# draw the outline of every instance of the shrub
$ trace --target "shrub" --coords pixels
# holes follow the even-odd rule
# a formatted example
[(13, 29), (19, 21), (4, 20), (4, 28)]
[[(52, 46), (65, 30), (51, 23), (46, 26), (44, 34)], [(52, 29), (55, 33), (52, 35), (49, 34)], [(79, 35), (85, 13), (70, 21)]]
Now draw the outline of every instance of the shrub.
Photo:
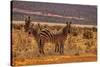
[(92, 28), (93, 32), (97, 32), (97, 28), (95, 27)]
[(78, 34), (78, 32), (74, 31), (73, 34), (73, 36), (77, 36)]
[(88, 49), (92, 46), (90, 42), (89, 41), (85, 43), (87, 49)]
[(78, 28), (72, 28), (72, 30), (71, 31), (73, 36), (77, 36), (79, 32)]
[(12, 24), (12, 28), (19, 30), (21, 30), (22, 29), (24, 25), (20, 24)]
[(85, 39), (89, 39), (93, 38), (93, 33), (91, 31), (87, 31), (83, 33), (83, 38)]

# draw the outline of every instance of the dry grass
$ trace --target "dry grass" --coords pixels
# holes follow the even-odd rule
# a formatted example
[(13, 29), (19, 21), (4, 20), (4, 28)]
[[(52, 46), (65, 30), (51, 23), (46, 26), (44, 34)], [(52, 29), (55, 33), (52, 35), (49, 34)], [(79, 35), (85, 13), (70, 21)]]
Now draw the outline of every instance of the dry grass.
[[(15, 66), (20, 65), (25, 65), (40, 64), (44, 64), (59, 63), (72, 62), (89, 61), (96, 61), (97, 39), (97, 31), (95, 27), (91, 27), (87, 28), (88, 27), (74, 27), (73, 25), (72, 29), (71, 34), (66, 37), (66, 40), (64, 46), (64, 55), (61, 55), (54, 52), (54, 48), (55, 44), (49, 43), (45, 43), (44, 52), (45, 50), (45, 55), (40, 55), (38, 52), (38, 48), (37, 43), (34, 38), (33, 36), (29, 35), (25, 32), (24, 33), (23, 24), (19, 25), (21, 24), (14, 24), (14, 26), (12, 26), (12, 50), (13, 58), (12, 56), (13, 63), (11, 64)], [(53, 30), (56, 29), (58, 30), (64, 26), (57, 25), (56, 27), (56, 25), (52, 26), (48, 25), (47, 28), (49, 28)], [(86, 32), (88, 31), (89, 33)]]

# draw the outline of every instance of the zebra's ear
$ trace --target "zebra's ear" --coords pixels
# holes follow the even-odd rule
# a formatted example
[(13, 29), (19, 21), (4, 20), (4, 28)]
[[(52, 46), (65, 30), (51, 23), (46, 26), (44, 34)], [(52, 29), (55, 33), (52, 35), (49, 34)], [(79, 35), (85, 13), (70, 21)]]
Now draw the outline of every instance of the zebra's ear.
[(65, 23), (68, 24), (68, 22)]
[(28, 19), (30, 19), (30, 16), (28, 16)]
[(72, 24), (72, 22), (69, 23)]

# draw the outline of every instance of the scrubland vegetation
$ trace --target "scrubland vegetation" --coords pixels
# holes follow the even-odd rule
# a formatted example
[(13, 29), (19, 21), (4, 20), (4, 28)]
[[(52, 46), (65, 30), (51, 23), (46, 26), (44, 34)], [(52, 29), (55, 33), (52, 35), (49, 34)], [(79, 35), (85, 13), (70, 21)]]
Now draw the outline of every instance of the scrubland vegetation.
[[(24, 65), (37, 64), (54, 63), (71, 62), (89, 61), (96, 61), (97, 49), (97, 28), (95, 27), (87, 27), (83, 26), (85, 27), (77, 26), (77, 27), (73, 25), (71, 29), (71, 33), (66, 37), (66, 40), (64, 44), (64, 55), (61, 55), (54, 52), (54, 50), (55, 44), (53, 43), (45, 43), (44, 49), (45, 53), (45, 55), (40, 55), (38, 52), (38, 48), (37, 44), (38, 45), (33, 35), (29, 35), (28, 33), (24, 32), (24, 24), (16, 24), (12, 23), (12, 57), (13, 55), (12, 59), (13, 61), (12, 65)], [(53, 30), (59, 30), (64, 26), (58, 25), (52, 25), (52, 27), (50, 24), (46, 25), (46, 27), (52, 31)]]

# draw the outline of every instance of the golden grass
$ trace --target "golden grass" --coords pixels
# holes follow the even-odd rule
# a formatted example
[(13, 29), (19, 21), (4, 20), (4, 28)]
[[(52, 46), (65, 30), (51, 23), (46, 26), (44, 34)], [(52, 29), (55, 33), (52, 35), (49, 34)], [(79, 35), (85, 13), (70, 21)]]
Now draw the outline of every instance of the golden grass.
[[(12, 56), (13, 54), (12, 61), (13, 59), (12, 65), (14, 66), (25, 65), (40, 64), (47, 64), (58, 63), (73, 62), (89, 61), (96, 61), (97, 47), (97, 31), (94, 31), (94, 27), (93, 29), (89, 27), (90, 28), (81, 27), (83, 28), (79, 27), (74, 27), (73, 25), (73, 29), (70, 35), (67, 36), (66, 39), (64, 46), (64, 55), (57, 54), (54, 52), (54, 48), (55, 44), (49, 43), (45, 43), (44, 49), (45, 53), (45, 55), (40, 55), (38, 51), (38, 48), (37, 43), (34, 37), (35, 36), (29, 35), (27, 34), (29, 33), (24, 32), (22, 25), (23, 27), (22, 23), (20, 27), (20, 24), (15, 24), (15, 27), (12, 27)], [(84, 38), (83, 33), (84, 35), (85, 31), (90, 31), (92, 34), (92, 38), (88, 39), (89, 38)], [(58, 29), (58, 30), (63, 27), (59, 25), (58, 26), (54, 25), (56, 26), (49, 26), (48, 24), (48, 28), (53, 29), (51, 30)], [(88, 36), (89, 36), (88, 32), (87, 35)], [(16, 27), (17, 26), (19, 27)]]

